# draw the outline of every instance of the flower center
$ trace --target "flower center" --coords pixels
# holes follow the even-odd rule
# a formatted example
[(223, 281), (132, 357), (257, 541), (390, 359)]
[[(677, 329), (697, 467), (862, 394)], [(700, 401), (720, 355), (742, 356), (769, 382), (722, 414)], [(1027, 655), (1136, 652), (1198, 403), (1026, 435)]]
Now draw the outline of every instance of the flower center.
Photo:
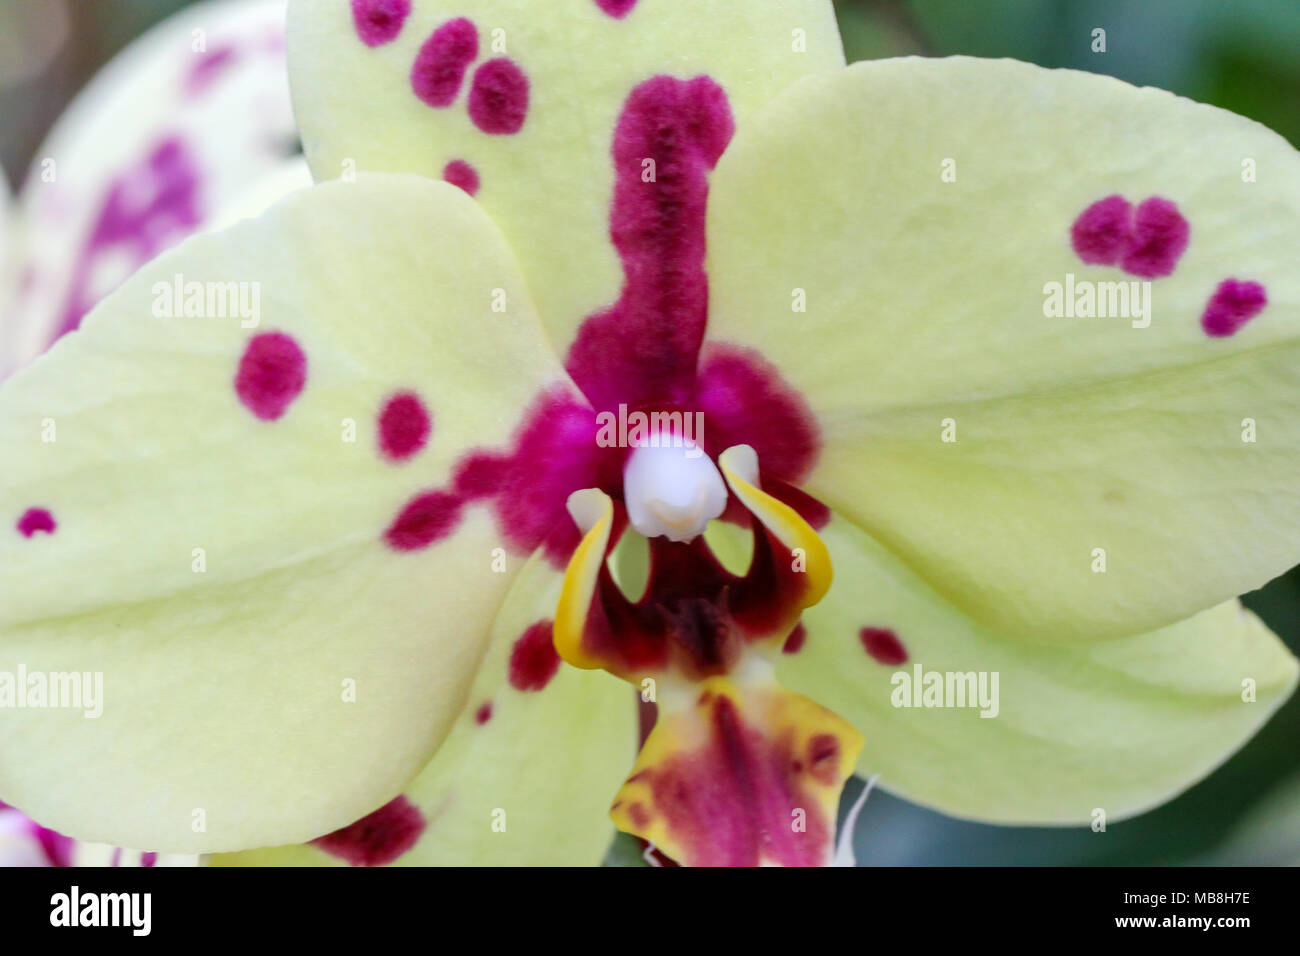
[(664, 536), (675, 542), (689, 542), (704, 532), (708, 522), (722, 515), (726, 505), (727, 491), (721, 475), (711, 459), (697, 447), (675, 442), (636, 447), (629, 457), (624, 472), (624, 498), (630, 524), (646, 538)]

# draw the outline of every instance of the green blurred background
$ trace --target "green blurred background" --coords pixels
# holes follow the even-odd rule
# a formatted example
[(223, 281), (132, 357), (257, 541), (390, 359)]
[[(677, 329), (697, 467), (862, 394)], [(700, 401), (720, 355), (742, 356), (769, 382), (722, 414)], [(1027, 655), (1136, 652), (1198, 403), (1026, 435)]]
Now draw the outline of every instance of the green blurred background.
[[(1157, 86), (1252, 117), (1300, 145), (1300, 0), (840, 0), (836, 3), (849, 60), (905, 55), (1011, 57), (1043, 65), (1110, 74), (1136, 84)], [(1219, 771), (1169, 804), (1133, 820), (1111, 824), (1106, 831), (995, 827), (956, 821), (878, 793), (872, 796), (856, 839), (859, 864), (1055, 864), (1144, 865), (1199, 863), (1300, 863), (1300, 695)], [(80, 87), (112, 55), (151, 24), (188, 4), (189, 0), (0, 0), (0, 160), (11, 183), (18, 184), (49, 126)], [(1247, 597), (1245, 602), (1300, 654), (1300, 568)], [(609, 862), (636, 865), (640, 852), (631, 839), (615, 843)], [(1092, 52), (1093, 30), (1106, 30), (1106, 53)], [(857, 795), (853, 784), (844, 803)]]

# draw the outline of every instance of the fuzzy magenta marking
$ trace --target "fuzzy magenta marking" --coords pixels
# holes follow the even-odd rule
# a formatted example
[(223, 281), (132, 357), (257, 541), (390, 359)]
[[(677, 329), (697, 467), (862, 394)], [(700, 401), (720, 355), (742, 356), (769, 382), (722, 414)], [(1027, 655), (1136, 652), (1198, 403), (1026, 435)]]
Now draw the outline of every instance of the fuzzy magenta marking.
[[(696, 373), (707, 322), (708, 285), (704, 265), (708, 175), (730, 141), (735, 126), (724, 91), (707, 76), (687, 81), (660, 75), (642, 83), (629, 96), (614, 133), (611, 155), (616, 179), (609, 235), (622, 261), (625, 280), (617, 302), (585, 319), (564, 362), (587, 402), (559, 386), (540, 395), (527, 410), (507, 449), (474, 449), (456, 464), (450, 486), (418, 494), (388, 532), (390, 545), (410, 550), (432, 544), (454, 526), (463, 506), (480, 501), (493, 507), (501, 535), (521, 554), (543, 545), (550, 561), (563, 568), (580, 537), (564, 506), (571, 491), (599, 487), (615, 499), (617, 519), (622, 523), (622, 472), (628, 450), (598, 446), (596, 412), (627, 404), (631, 409), (704, 411), (706, 452), (715, 456), (731, 444), (748, 443), (758, 450), (763, 486), (820, 528), (830, 516), (823, 505), (792, 486), (813, 467), (821, 443), (808, 405), (756, 351), (713, 343)], [(655, 160), (655, 181), (643, 182), (643, 159)]]
[(509, 663), (509, 682), (517, 690), (528, 692), (539, 691), (545, 688), (558, 671), (561, 660), (554, 646), (551, 621), (547, 620), (536, 623), (529, 627), (514, 644)]
[(1127, 199), (1117, 194), (1095, 202), (1082, 212), (1071, 227), (1072, 244), (1083, 263), (1099, 265), (1118, 265), (1130, 274), (1149, 279), (1167, 276), (1173, 272), (1189, 241), (1190, 227), (1175, 203), (1160, 197), (1149, 197), (1134, 209)]
[(204, 54), (192, 65), (185, 82), (187, 95), (192, 97), (203, 94), (221, 74), (234, 65), (239, 55), (239, 50), (234, 44), (226, 44)]
[(1261, 283), (1230, 278), (1220, 283), (1207, 305), (1201, 320), (1202, 327), (1206, 334), (1212, 337), (1222, 337), (1231, 336), (1247, 322), (1262, 311), (1268, 303), (1265, 287)]
[(33, 821), (33, 832), (51, 867), (69, 867), (73, 865), (74, 840), (55, 831), (41, 826)]
[(521, 130), (526, 120), (529, 106), (530, 83), (524, 71), (510, 59), (498, 58), (482, 64), (475, 72), (468, 103), (469, 117), (481, 131), (493, 135), (513, 135)]
[(431, 420), (425, 405), (415, 393), (407, 391), (396, 394), (386, 402), (379, 417), (379, 443), (383, 456), (394, 462), (402, 462), (409, 459), (425, 447), (431, 432)]
[(482, 704), (475, 712), (475, 720), (478, 725), (484, 725), (491, 719), (493, 712), (493, 703), (489, 701)]
[(374, 812), (347, 826), (310, 842), (325, 852), (342, 859), (354, 866), (381, 866), (392, 862), (411, 849), (418, 841), (426, 826), (424, 817), (420, 810), (404, 796), (399, 796)]
[(621, 19), (627, 16), (636, 5), (637, 0), (595, 0), (596, 4), (603, 12), (616, 19)]
[(801, 621), (794, 629), (786, 639), (782, 647), (783, 654), (796, 654), (801, 650), (806, 641), (807, 633), (804, 625)]
[(908, 656), (906, 648), (892, 630), (876, 627), (863, 627), (858, 634), (866, 653), (879, 663), (886, 666), (897, 666), (907, 662)]
[(74, 265), (61, 321), (52, 340), (78, 328), (84, 316), (96, 303), (95, 277), (104, 262), (124, 260), (128, 268), (118, 267), (123, 277), (193, 231), (202, 221), (199, 165), (179, 135), (162, 139), (141, 162), (111, 181), (93, 228)]
[(754, 446), (762, 471), (787, 483), (803, 479), (816, 459), (821, 447), (811, 411), (801, 396), (782, 381), (776, 369), (754, 350), (733, 346), (712, 344), (705, 352), (701, 366), (695, 403), (706, 416), (706, 449), (715, 456), (730, 447), (744, 443)]
[(472, 21), (463, 17), (448, 21), (434, 31), (419, 50), (410, 73), (411, 86), (417, 97), (431, 107), (442, 108), (450, 106), (456, 99), (469, 66), (477, 58), (479, 45), (477, 31)]
[[(636, 87), (627, 102), (615, 131), (612, 153), (616, 178), (610, 235), (623, 264), (625, 283), (617, 304), (586, 319), (566, 358), (566, 369), (598, 410), (614, 410), (620, 401), (633, 407), (651, 403), (683, 403), (691, 398), (698, 355), (707, 322), (708, 284), (704, 268), (705, 244), (704, 227), (709, 175), (734, 133), (734, 122), (724, 91), (707, 76), (687, 81), (657, 76)], [(646, 160), (654, 161), (654, 182), (643, 182)]]
[(37, 533), (53, 534), (57, 528), (57, 523), (49, 510), (42, 508), (30, 508), (21, 516), (16, 524), (16, 530), (26, 538), (31, 538)]
[(463, 502), (459, 496), (442, 491), (435, 490), (418, 494), (404, 508), (385, 532), (385, 538), (394, 550), (405, 551), (420, 550), (449, 535), (459, 523)]
[(275, 421), (282, 417), (292, 403), (302, 393), (307, 377), (307, 360), (302, 350), (291, 336), (280, 332), (258, 334), (250, 340), (241, 359), (234, 383), (236, 392), (241, 402), (258, 418), (264, 421)]
[(410, 0), (351, 0), (351, 9), (355, 27), (359, 37), (365, 45), (372, 48), (392, 42), (398, 37), (411, 10)]
[(447, 182), (460, 188), (471, 196), (475, 196), (480, 189), (481, 181), (477, 170), (470, 164), (462, 160), (453, 160), (444, 167), (443, 174), (443, 179)]
[[(662, 767), (651, 770), (654, 807), (687, 850), (683, 862), (695, 866), (756, 866), (765, 859), (788, 866), (815, 866), (825, 863), (823, 856), (831, 837), (831, 824), (822, 817), (815, 799), (802, 787), (800, 761), (785, 744), (767, 740), (758, 731), (746, 725), (729, 697), (718, 697), (712, 704), (710, 741), (701, 750), (674, 756)], [(794, 808), (805, 809), (805, 831), (796, 833), (790, 825)], [(828, 749), (823, 741), (813, 753), (824, 757)]]

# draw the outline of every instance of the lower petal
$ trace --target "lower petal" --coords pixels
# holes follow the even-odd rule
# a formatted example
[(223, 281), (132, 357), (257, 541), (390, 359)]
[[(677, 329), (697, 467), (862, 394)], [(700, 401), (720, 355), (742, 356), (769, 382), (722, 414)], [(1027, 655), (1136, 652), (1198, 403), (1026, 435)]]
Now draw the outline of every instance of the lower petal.
[(401, 865), (585, 866), (599, 864), (613, 835), (607, 816), (608, 797), (633, 754), (636, 741), (636, 709), (633, 689), (605, 674), (586, 672), (560, 664), (548, 636), (562, 577), (538, 554), (522, 569), (493, 627), (492, 643), (462, 713), (436, 756), (404, 792), (404, 799), (422, 824), (396, 856), (387, 856), (383, 833), (370, 829), (371, 846), (327, 840), (215, 857), (215, 865), (321, 866), (368, 859)]
[(1100, 809), (1109, 820), (1130, 816), (1162, 803), (1206, 776), (1255, 733), (1296, 687), (1298, 662), (1255, 616), (1232, 600), (1172, 626), (1137, 636), (1065, 646), (1025, 643), (974, 621), (858, 528), (838, 516), (822, 532), (835, 563), (837, 584), (827, 599), (804, 614), (805, 642), (777, 664), (781, 682), (842, 713), (869, 740), (858, 767), (863, 774), (880, 773), (880, 787), (956, 816), (1001, 823), (1040, 824), (1092, 823)]

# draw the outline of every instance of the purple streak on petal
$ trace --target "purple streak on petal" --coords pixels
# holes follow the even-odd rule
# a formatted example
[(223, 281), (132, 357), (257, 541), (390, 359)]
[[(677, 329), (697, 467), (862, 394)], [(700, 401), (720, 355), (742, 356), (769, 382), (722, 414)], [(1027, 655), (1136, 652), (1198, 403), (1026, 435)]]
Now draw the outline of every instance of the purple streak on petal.
[(709, 175), (734, 133), (734, 123), (725, 92), (707, 76), (685, 81), (660, 75), (633, 90), (616, 128), (613, 149), (615, 180), (611, 238), (622, 261), (625, 281), (618, 303), (586, 319), (568, 353), (566, 368), (597, 409), (612, 410), (619, 404), (681, 403), (691, 397), (697, 357), (707, 322), (708, 284), (705, 272), (705, 214)]
[(33, 823), (35, 837), (41, 846), (50, 866), (57, 867), (72, 867), (75, 841), (52, 830), (45, 828)]

